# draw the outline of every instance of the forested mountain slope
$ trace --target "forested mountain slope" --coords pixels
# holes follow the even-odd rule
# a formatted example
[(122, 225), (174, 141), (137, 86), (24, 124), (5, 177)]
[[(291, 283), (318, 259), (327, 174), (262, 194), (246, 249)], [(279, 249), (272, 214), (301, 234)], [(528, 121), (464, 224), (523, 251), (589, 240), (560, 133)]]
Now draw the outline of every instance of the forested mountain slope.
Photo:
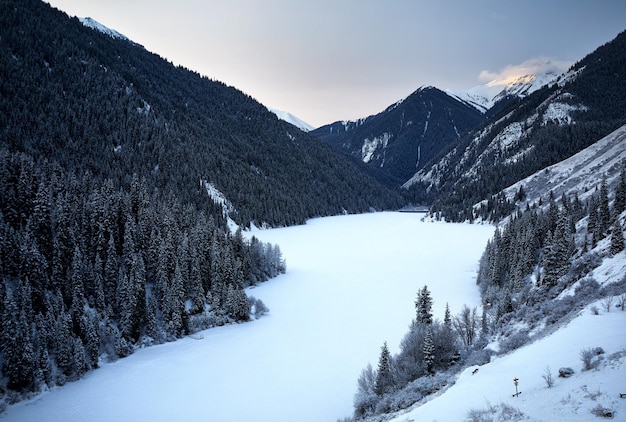
[(266, 311), (264, 304), (247, 298), (243, 288), (286, 271), (279, 247), (243, 238), (240, 231), (231, 234), (225, 214), (241, 225), (255, 224), (283, 225), (300, 223), (309, 217), (400, 206), (401, 198), (358, 171), (352, 164), (295, 127), (280, 120), (258, 102), (234, 89), (173, 65), (124, 38), (109, 36), (36, 0), (2, 0), (0, 6), (0, 408), (40, 390), (75, 380), (104, 361), (123, 357), (140, 347), (171, 340), (204, 328), (249, 319)]
[(234, 206), (233, 219), (242, 225), (266, 223), (273, 226), (301, 223), (314, 216), (396, 207), (400, 204), (398, 196), (384, 189), (326, 146), (281, 120), (256, 101), (233, 88), (173, 65), (130, 41), (111, 37), (92, 29), (39, 1), (8, 1), (2, 1), (0, 52), (0, 138), (3, 148), (59, 162), (64, 169), (89, 170), (96, 178), (113, 180), (115, 186), (127, 185), (133, 173), (146, 179), (147, 189), (163, 194), (174, 193), (179, 199), (196, 204), (205, 193), (199, 182), (203, 180), (214, 185)]
[(404, 186), (415, 201), (429, 201), (433, 203), (431, 211), (451, 221), (460, 221), (477, 217), (496, 219), (506, 214), (507, 210), (494, 206), (478, 215), (473, 205), (486, 198), (497, 202), (497, 198), (491, 197), (506, 187), (548, 166), (567, 158), (597, 141), (626, 122), (626, 77), (626, 33), (622, 32), (612, 41), (602, 46), (575, 65), (554, 83), (535, 92), (518, 103), (511, 104), (415, 174)]
[(365, 164), (367, 169), (390, 186), (399, 186), (434, 157), (449, 144), (456, 143), (460, 136), (480, 123), (484, 116), (474, 107), (453, 97), (434, 87), (421, 87), (409, 96), (375, 115), (357, 121), (337, 122), (315, 129), (310, 133), (332, 146), (336, 150), (349, 155)]

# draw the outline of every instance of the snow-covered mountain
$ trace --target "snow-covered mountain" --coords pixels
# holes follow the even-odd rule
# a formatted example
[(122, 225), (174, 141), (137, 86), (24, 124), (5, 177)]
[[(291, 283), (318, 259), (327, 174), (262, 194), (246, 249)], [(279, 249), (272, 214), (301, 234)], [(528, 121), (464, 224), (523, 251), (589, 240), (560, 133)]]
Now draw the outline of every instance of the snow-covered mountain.
[(308, 132), (313, 130), (316, 128), (311, 125), (305, 122), (299, 118), (288, 112), (275, 109), (268, 107), (268, 110), (275, 114), (278, 118), (291, 124), (297, 127), (303, 131)]
[(85, 17), (83, 18), (79, 18), (80, 22), (85, 26), (91, 28), (111, 37), (123, 40), (130, 41), (127, 37), (115, 30), (107, 27), (94, 19), (90, 17)]
[(614, 77), (625, 72), (626, 33), (622, 32), (612, 41), (602, 46), (547, 85), (543, 83), (547, 77), (538, 82), (539, 78), (521, 79), (506, 92), (527, 96), (514, 104), (507, 106), (489, 117), (485, 123), (460, 140), (457, 144), (415, 173), (403, 186), (414, 194), (416, 201), (433, 201), (433, 211), (441, 212), (442, 217), (456, 221), (476, 218), (472, 206), (482, 200), (489, 200), (503, 189), (547, 167), (557, 163), (588, 147), (624, 124), (626, 120), (626, 99), (622, 94), (626, 89), (626, 79)]
[(446, 93), (477, 108), (481, 112), (485, 113), (491, 109), (496, 103), (507, 98), (513, 97), (522, 98), (530, 94), (545, 85), (554, 82), (559, 75), (553, 72), (532, 74), (503, 79), (495, 79), (486, 84), (477, 86), (465, 91), (446, 90)]
[(484, 117), (475, 107), (459, 100), (432, 86), (423, 86), (405, 98), (391, 105), (378, 114), (354, 121), (341, 121), (323, 126), (310, 133), (342, 153), (350, 155), (362, 163), (376, 177), (393, 186), (398, 186), (450, 144), (457, 142), (462, 135), (483, 121)]

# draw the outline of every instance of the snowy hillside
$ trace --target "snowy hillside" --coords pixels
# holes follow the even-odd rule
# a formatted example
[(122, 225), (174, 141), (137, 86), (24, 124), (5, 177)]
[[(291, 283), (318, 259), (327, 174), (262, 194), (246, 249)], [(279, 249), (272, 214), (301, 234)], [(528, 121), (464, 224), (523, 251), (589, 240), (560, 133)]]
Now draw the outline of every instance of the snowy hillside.
[(626, 125), (625, 125), (584, 150), (565, 160), (553, 165), (514, 184), (503, 191), (511, 201), (521, 186), (526, 194), (524, 201), (520, 202), (519, 206), (524, 207), (526, 203), (535, 203), (548, 192), (552, 191), (554, 196), (558, 198), (563, 194), (568, 196), (577, 192), (583, 200), (586, 196), (585, 192), (592, 193), (604, 177), (607, 181), (608, 186), (615, 184), (623, 164), (626, 160)]
[[(522, 420), (554, 422), (559, 421), (566, 422), (600, 420), (595, 413), (602, 409), (613, 412), (615, 420), (626, 420), (626, 399), (620, 397), (620, 393), (625, 393), (624, 376), (626, 368), (626, 312), (612, 306), (608, 313), (600, 301), (580, 310), (576, 318), (553, 334), (482, 366), (469, 368), (459, 375), (454, 385), (437, 397), (408, 411), (395, 415), (392, 421), (515, 421)], [(580, 354), (582, 350), (601, 347), (604, 352), (593, 359), (598, 365), (593, 369), (584, 371)], [(558, 377), (559, 368), (574, 368), (574, 374), (569, 378)], [(544, 377), (548, 370), (555, 383), (550, 389)], [(518, 378), (520, 395), (516, 398), (513, 378)], [(591, 311), (594, 306), (602, 309), (597, 316)], [(624, 255), (617, 259), (625, 260)]]
[(288, 112), (274, 109), (268, 107), (268, 110), (275, 114), (278, 118), (287, 122), (297, 127), (305, 132), (311, 131), (315, 129), (314, 127)]

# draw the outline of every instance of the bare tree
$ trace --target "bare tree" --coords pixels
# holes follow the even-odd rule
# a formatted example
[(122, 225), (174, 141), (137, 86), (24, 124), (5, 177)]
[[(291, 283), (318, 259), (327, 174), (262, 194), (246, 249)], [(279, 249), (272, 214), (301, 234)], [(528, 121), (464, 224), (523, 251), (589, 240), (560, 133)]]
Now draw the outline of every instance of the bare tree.
[(453, 323), (455, 329), (466, 347), (472, 346), (476, 338), (479, 324), (477, 313), (477, 309), (475, 306), (472, 310), (467, 306), (465, 304), (460, 314), (454, 318)]
[(547, 366), (544, 371), (544, 373), (542, 376), (542, 377), (545, 381), (547, 386), (547, 388), (552, 388), (554, 384), (554, 379), (552, 375), (551, 370), (549, 366)]

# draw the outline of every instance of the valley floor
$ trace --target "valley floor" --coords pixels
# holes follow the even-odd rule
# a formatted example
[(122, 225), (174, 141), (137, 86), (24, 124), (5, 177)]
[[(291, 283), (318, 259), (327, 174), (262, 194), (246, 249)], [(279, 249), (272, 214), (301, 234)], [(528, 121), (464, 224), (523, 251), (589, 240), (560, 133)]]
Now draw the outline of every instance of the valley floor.
[(427, 284), (433, 296), (435, 317), (442, 318), (447, 301), (453, 314), (458, 313), (464, 304), (477, 305), (480, 299), (475, 280), (479, 259), (495, 228), (487, 225), (421, 223), (421, 213), (377, 213), (316, 219), (303, 226), (252, 232), (261, 240), (279, 244), (287, 263), (287, 273), (246, 292), (264, 301), (271, 311), (257, 321), (211, 329), (175, 342), (148, 348), (89, 373), (81, 380), (43, 393), (34, 399), (10, 406), (0, 419), (8, 421), (110, 421), (114, 420), (137, 421), (201, 420), (222, 421), (335, 421), (352, 413), (352, 400), (359, 374), (368, 363), (376, 364), (381, 345), (387, 340), (392, 353), (397, 353), (399, 343), (414, 315), (414, 301), (418, 289)]

